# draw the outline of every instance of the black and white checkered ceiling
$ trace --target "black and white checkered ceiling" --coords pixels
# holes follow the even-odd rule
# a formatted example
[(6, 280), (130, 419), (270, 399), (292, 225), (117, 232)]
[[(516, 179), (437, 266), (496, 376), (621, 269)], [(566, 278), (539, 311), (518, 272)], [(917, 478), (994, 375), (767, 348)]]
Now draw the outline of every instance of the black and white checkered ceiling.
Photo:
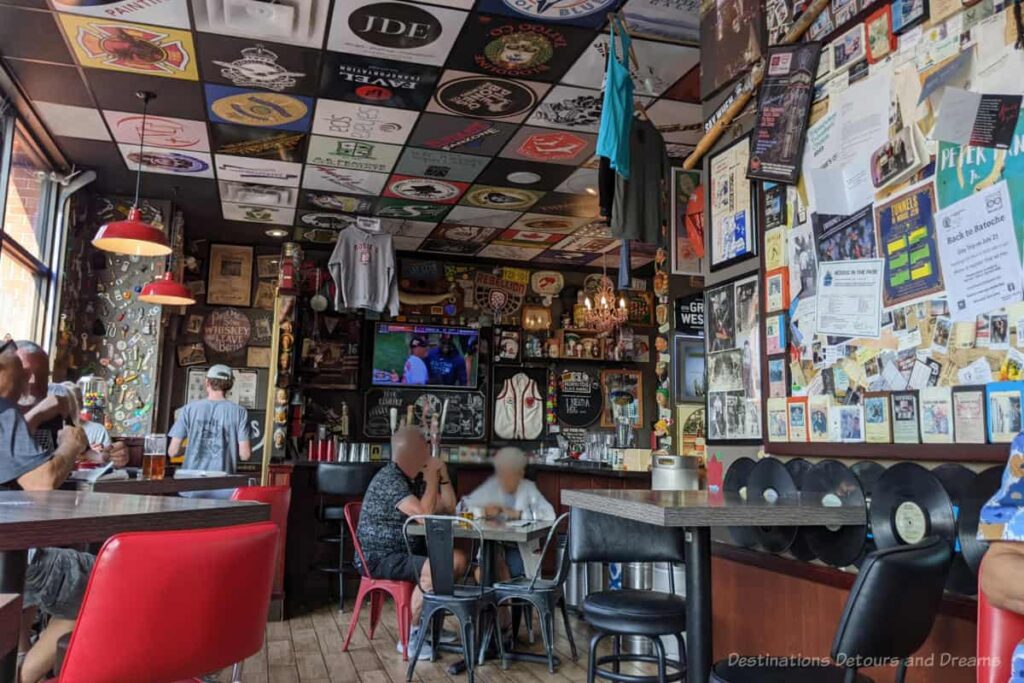
[[(299, 241), (326, 242), (356, 214), (382, 217), (401, 250), (478, 256), (544, 264), (598, 264), (618, 249), (597, 216), (595, 143), (599, 119), (608, 12), (621, 8), (634, 35), (636, 94), (656, 126), (665, 127), (671, 153), (682, 157), (700, 136), (685, 126), (701, 122), (697, 95), (697, 2), (691, 0), (351, 0), (0, 0), (0, 52), (3, 62), (71, 163), (99, 172), (98, 190), (130, 195), (133, 171), (142, 164), (145, 196), (175, 199), (186, 212), (188, 237), (247, 243), (268, 242), (267, 227), (283, 227)], [(138, 147), (141, 126), (139, 90), (154, 91), (143, 154)], [(651, 257), (639, 250), (638, 265)]]

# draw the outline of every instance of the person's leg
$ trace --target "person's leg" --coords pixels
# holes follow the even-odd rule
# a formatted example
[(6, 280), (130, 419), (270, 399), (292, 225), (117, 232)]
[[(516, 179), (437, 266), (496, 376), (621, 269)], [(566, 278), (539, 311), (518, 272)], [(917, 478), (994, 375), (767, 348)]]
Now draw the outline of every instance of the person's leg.
[(19, 645), (18, 650), (20, 654), (24, 655), (31, 647), (31, 635), (33, 626), (37, 616), (37, 608), (34, 606), (27, 606), (22, 612), (21, 630), (19, 636)]
[(58, 640), (64, 635), (72, 631), (76, 621), (53, 617), (41, 633), (36, 642), (28, 652), (21, 669), (20, 678), (20, 683), (36, 683), (44, 678), (52, 668), (56, 660), (57, 646)]
[(422, 610), (423, 600), (423, 594), (422, 590), (430, 591), (432, 588), (432, 580), (430, 570), (429, 561), (424, 561), (419, 576), (419, 584), (413, 593), (411, 606), (412, 616), (412, 624), (418, 624)]

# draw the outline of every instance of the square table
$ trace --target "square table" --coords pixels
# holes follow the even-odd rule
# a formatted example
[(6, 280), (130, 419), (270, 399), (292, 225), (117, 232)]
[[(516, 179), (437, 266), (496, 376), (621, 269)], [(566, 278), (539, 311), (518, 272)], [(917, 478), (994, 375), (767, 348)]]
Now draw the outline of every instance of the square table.
[[(28, 548), (62, 546), (99, 542), (121, 532), (194, 529), (244, 524), (268, 520), (270, 516), (269, 506), (255, 503), (159, 496), (146, 496), (58, 490), (54, 491), (0, 491), (0, 594), (23, 594)], [(9, 683), (15, 680), (16, 650), (0, 657), (0, 682)]]
[(781, 497), (774, 503), (758, 500), (747, 500), (734, 493), (715, 494), (705, 491), (603, 490), (562, 490), (561, 503), (568, 506), (665, 527), (680, 527), (685, 529), (687, 672), (687, 683), (707, 683), (712, 663), (710, 528), (715, 527), (740, 526), (773, 526), (867, 525), (867, 512), (864, 506), (824, 506), (818, 498), (803, 497), (799, 494)]

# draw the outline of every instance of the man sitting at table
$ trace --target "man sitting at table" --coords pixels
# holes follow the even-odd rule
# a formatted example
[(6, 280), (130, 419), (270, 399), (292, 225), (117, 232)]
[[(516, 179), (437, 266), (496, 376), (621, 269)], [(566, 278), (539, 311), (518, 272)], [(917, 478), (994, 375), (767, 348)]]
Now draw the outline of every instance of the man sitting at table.
[[(554, 509), (532, 481), (525, 479), (527, 459), (523, 451), (515, 447), (504, 447), (496, 452), (493, 461), (495, 473), (469, 495), (465, 502), (472, 508), (481, 508), (486, 518), (552, 520), (556, 517)], [(504, 553), (496, 556), (495, 576), (501, 581), (526, 574), (520, 546), (513, 543), (503, 543)]]
[[(55, 660), (58, 639), (73, 628), (94, 559), (90, 554), (63, 548), (30, 549), (30, 560), (25, 576), (24, 613), (20, 652), (27, 651), (20, 672), (20, 683), (36, 683), (50, 671)], [(40, 449), (30, 430), (29, 424), (18, 408), (18, 403), (28, 389), (28, 377), (11, 341), (0, 346), (0, 488), (32, 490), (52, 490), (60, 485), (74, 467), (77, 459), (90, 445), (84, 430), (78, 427), (64, 427), (56, 434), (54, 450)], [(52, 617), (33, 646), (29, 649), (28, 634), (35, 617), (36, 606)], [(107, 454), (122, 465), (127, 459), (127, 451), (123, 444), (114, 444)]]
[[(404, 524), (409, 517), (417, 515), (452, 514), (455, 509), (455, 493), (444, 462), (431, 457), (427, 440), (419, 429), (407, 426), (397, 431), (392, 438), (392, 461), (375, 474), (364, 495), (357, 533), (368, 567), (359, 569), (379, 579), (408, 581), (417, 584), (412, 599), (412, 624), (418, 623), (423, 601), (420, 586), (429, 591), (432, 587), (430, 570), (424, 538), (410, 538), (411, 555), (407, 549), (403, 531)], [(457, 549), (454, 556), (454, 570), (457, 578), (467, 569), (466, 555)], [(425, 642), (419, 659), (430, 659), (430, 646)], [(415, 626), (410, 635), (410, 643), (419, 629)]]

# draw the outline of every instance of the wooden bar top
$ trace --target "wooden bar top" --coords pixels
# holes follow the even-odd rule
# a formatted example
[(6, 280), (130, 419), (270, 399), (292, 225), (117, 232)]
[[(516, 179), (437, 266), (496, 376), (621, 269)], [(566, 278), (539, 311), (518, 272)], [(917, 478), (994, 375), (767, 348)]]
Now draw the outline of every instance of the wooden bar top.
[(115, 534), (128, 531), (192, 529), (251, 523), (269, 519), (269, 506), (254, 503), (158, 496), (146, 496), (58, 490), (30, 492), (20, 491), (0, 491), (0, 550), (19, 550), (33, 547), (69, 545), (102, 541)]
[(825, 507), (818, 500), (803, 498), (799, 495), (783, 497), (773, 504), (760, 500), (743, 500), (739, 495), (731, 493), (713, 496), (707, 491), (655, 491), (635, 489), (593, 489), (589, 490), (562, 490), (561, 504), (661, 526), (688, 527), (754, 526), (784, 525), (789, 526), (852, 525), (866, 525), (866, 508), (862, 506), (854, 507)]
[[(545, 538), (554, 520), (539, 521), (533, 522), (528, 525), (517, 525), (499, 521), (475, 520), (483, 535), (485, 541), (519, 543), (528, 542), (538, 538)], [(478, 538), (474, 529), (457, 524), (454, 528), (454, 537), (459, 538), (465, 538), (474, 539)], [(410, 524), (407, 528), (409, 536), (425, 536), (425, 527), (421, 524)]]
[(235, 488), (249, 486), (251, 475), (232, 475), (184, 478), (176, 479), (169, 477), (160, 480), (130, 479), (99, 481), (93, 483), (77, 480), (69, 480), (64, 488), (98, 492), (145, 495), (166, 495), (189, 491), (200, 491)]

